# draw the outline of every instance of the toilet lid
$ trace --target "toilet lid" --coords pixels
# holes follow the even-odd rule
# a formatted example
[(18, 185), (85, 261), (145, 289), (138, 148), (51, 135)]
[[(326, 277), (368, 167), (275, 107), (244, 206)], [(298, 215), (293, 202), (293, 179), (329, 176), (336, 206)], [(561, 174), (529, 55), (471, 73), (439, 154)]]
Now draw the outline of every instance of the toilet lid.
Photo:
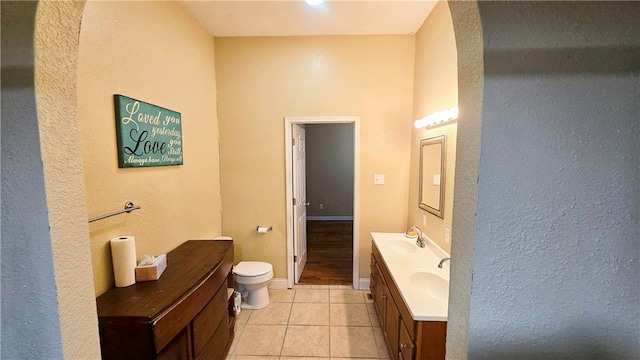
[(273, 270), (273, 266), (269, 263), (256, 261), (242, 261), (237, 264), (234, 268), (233, 272), (237, 275), (244, 276), (259, 276), (267, 273)]

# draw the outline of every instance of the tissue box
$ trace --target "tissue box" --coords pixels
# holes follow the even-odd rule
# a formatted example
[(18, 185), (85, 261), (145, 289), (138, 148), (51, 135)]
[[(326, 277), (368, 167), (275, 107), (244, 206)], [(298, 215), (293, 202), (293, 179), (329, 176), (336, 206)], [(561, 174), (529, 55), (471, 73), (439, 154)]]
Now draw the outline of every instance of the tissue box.
[(138, 282), (143, 281), (147, 281), (158, 280), (167, 267), (167, 263), (166, 254), (162, 254), (155, 256), (151, 259), (142, 260), (135, 269), (136, 281)]

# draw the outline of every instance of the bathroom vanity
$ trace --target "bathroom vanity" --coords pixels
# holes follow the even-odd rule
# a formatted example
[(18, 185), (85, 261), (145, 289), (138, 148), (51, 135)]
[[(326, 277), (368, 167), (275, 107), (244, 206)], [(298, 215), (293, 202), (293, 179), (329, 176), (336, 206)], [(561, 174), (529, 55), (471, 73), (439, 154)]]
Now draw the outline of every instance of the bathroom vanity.
[(138, 283), (125, 288), (113, 288), (97, 298), (97, 305), (102, 359), (160, 359), (164, 360), (183, 359), (204, 359), (211, 360), (224, 359), (233, 340), (235, 319), (232, 311), (231, 296), (233, 285), (232, 265), (233, 261), (233, 242), (229, 240), (189, 240), (167, 254), (167, 268), (159, 280)]
[(446, 254), (431, 243), (424, 249), (418, 247), (413, 240), (405, 238), (402, 234), (372, 233), (373, 241), (372, 246), (370, 287), (376, 311), (391, 359), (409, 360), (414, 359), (444, 359), (447, 322), (448, 298), (448, 267), (440, 270), (436, 265)]

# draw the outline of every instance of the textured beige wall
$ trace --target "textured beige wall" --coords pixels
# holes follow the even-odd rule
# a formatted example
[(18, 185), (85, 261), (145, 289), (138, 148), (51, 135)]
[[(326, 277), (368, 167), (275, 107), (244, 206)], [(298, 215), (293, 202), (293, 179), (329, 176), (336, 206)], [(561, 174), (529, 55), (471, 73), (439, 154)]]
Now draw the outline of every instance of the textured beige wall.
[[(453, 212), (457, 125), (456, 122), (427, 129), (413, 129), (411, 144), (411, 157), (410, 186), (408, 208), (408, 225), (418, 225), (423, 229), (424, 233), (446, 250), (450, 251), (451, 245), (445, 242), (445, 228), (451, 229)], [(427, 18), (416, 35), (416, 49), (413, 115), (414, 120), (445, 109), (458, 104), (458, 84), (457, 51), (451, 15), (446, 1), (440, 1)], [(444, 218), (440, 218), (418, 207), (420, 144), (421, 139), (429, 138), (445, 134), (446, 140), (446, 171), (444, 213)], [(423, 227), (423, 215), (427, 216), (427, 225)]]
[(479, 14), (477, 1), (450, 1), (449, 5), (453, 19), (458, 53), (458, 92), (459, 106), (461, 110), (457, 130), (458, 144), (457, 148), (455, 182), (455, 198), (453, 206), (453, 217), (454, 239), (451, 246), (451, 263), (449, 309), (446, 346), (447, 344), (446, 358), (454, 360), (464, 360), (468, 358), (470, 301), (473, 264), (473, 254), (478, 175), (480, 152), (481, 122), (482, 117), (484, 78), (483, 47), (483, 34)]
[[(216, 64), (220, 134), (221, 182), (224, 233), (234, 237), (237, 261), (246, 259), (268, 261), (274, 265), (275, 277), (286, 278), (286, 249), (284, 116), (334, 116), (351, 115), (360, 116), (360, 203), (355, 205), (360, 207), (360, 277), (369, 277), (370, 231), (403, 231), (406, 224), (407, 210), (413, 76), (414, 40), (413, 36), (344, 36), (338, 37), (229, 38), (216, 38)], [(386, 173), (386, 185), (373, 186), (373, 173)], [(271, 225), (275, 229), (267, 235), (257, 235), (255, 229), (256, 225)]]
[(34, 37), (34, 53), (36, 100), (42, 157), (53, 254), (63, 352), (65, 359), (100, 359), (100, 352), (96, 309), (92, 278), (83, 173), (76, 107), (76, 81), (78, 38), (84, 2), (41, 1), (38, 5)]
[[(78, 62), (78, 114), (81, 137), (88, 212), (90, 217), (121, 209), (128, 200), (142, 206), (140, 210), (89, 224), (95, 288), (95, 294), (99, 295), (114, 285), (109, 239), (122, 235), (136, 236), (136, 249), (138, 261), (146, 254), (167, 253), (188, 239), (213, 237), (221, 234), (220, 200), (214, 56), (214, 39), (176, 2), (89, 2), (86, 6), (81, 28)], [(159, 167), (119, 169), (117, 162), (113, 94), (122, 94), (179, 112), (182, 118), (184, 165)]]

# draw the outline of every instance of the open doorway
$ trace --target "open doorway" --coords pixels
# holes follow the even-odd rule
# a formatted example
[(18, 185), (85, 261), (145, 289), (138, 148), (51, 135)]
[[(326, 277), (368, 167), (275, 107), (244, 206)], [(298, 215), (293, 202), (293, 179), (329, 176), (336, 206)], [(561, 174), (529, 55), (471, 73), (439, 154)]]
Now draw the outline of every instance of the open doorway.
[[(318, 284), (352, 284), (357, 290), (359, 282), (358, 217), (358, 117), (286, 117), (285, 122), (286, 160), (287, 230), (287, 276), (288, 288), (297, 283)], [(312, 143), (308, 152), (307, 146), (310, 139)], [(345, 156), (351, 159), (344, 161)]]
[(297, 283), (304, 285), (350, 285), (353, 277), (353, 213), (354, 125), (350, 123), (334, 124), (305, 124), (306, 142), (306, 194), (307, 208), (306, 237), (307, 241), (306, 252), (306, 264)]

